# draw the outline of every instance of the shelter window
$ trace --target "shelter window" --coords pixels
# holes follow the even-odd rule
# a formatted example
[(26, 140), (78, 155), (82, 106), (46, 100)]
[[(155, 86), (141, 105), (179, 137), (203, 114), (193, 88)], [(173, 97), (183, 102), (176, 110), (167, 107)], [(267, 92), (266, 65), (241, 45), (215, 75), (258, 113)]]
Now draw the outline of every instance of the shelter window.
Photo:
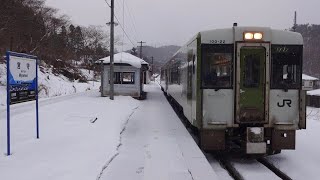
[(114, 72), (114, 84), (121, 84), (121, 72)]
[(122, 84), (135, 84), (135, 73), (133, 72), (123, 72), (122, 75)]
[(135, 73), (133, 72), (114, 72), (114, 84), (135, 84)]
[(221, 89), (225, 88), (232, 88), (232, 82), (233, 76), (232, 65), (233, 49), (233, 45), (202, 45), (202, 75), (201, 73), (202, 79), (202, 88), (217, 88)]
[(302, 53), (303, 49), (302, 46), (295, 46), (276, 45), (272, 46), (272, 71), (271, 88), (276, 89), (298, 89), (301, 87), (302, 67), (301, 68), (302, 60)]
[(311, 86), (313, 86), (313, 82), (311, 81), (309, 81), (309, 86), (313, 87)]

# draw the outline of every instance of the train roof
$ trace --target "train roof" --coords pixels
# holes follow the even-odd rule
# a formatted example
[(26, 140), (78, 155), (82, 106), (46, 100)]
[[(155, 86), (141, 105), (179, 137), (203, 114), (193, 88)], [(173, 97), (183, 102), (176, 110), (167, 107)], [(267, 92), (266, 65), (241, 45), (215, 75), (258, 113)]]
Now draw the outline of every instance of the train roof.
[(263, 33), (264, 37), (263, 40), (267, 42), (271, 42), (271, 44), (292, 45), (303, 45), (303, 39), (301, 34), (299, 33), (289, 31), (272, 29), (268, 27), (234, 27), (235, 29), (235, 38), (233, 35), (233, 28), (217, 29), (205, 31), (201, 31), (200, 33), (201, 37), (201, 42), (205, 44), (207, 43), (209, 44), (213, 40), (225, 40), (226, 45), (227, 44), (233, 44), (235, 40), (236, 41), (243, 41), (243, 33), (246, 32), (259, 32)]
[[(301, 34), (296, 32), (289, 31), (283, 30), (272, 29), (269, 27), (259, 27), (249, 26), (245, 27), (238, 26), (231, 28), (214, 29), (205, 31), (201, 31), (199, 32), (190, 40), (176, 52), (173, 56), (173, 57), (177, 55), (181, 49), (182, 49), (189, 45), (193, 42), (200, 36), (201, 38), (201, 43), (204, 44), (212, 44), (211, 40), (216, 40), (218, 41), (223, 40), (225, 45), (226, 44), (234, 44), (235, 41), (239, 42), (243, 42), (243, 33), (246, 32), (259, 32), (263, 33), (263, 41), (265, 42), (269, 42), (274, 45), (303, 45), (303, 38)], [(233, 34), (233, 28), (235, 28), (235, 37)], [(165, 66), (170, 60), (170, 59), (166, 61)]]

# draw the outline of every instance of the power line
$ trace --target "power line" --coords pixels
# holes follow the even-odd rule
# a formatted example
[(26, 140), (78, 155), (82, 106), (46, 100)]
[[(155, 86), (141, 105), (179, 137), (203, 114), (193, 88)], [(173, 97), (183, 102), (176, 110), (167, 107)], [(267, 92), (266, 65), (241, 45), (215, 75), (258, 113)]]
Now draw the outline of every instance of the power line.
[[(125, 29), (125, 16), (124, 13), (125, 15), (124, 7), (125, 3), (124, 5), (125, 1), (123, 0), (123, 5), (122, 3), (123, 7), (123, 25)], [(123, 53), (124, 39), (124, 32), (122, 35), (122, 51)], [(121, 60), (122, 58), (122, 52), (121, 54)]]
[(123, 31), (130, 42), (134, 47), (135, 45), (133, 42), (129, 37), (127, 33), (124, 29), (117, 17), (115, 14), (116, 21), (117, 20), (119, 24), (119, 25)]
[(136, 21), (134, 16), (131, 12), (130, 8), (129, 8), (127, 3), (125, 1), (125, 5), (127, 9), (127, 11), (132, 21), (131, 21), (135, 32), (136, 34), (136, 36), (137, 34), (139, 38), (140, 37), (141, 38), (139, 33), (137, 32), (135, 24), (136, 24)]
[[(126, 32), (131, 31), (131, 36), (130, 40), (133, 39), (135, 41), (137, 41), (137, 37), (135, 33), (134, 35), (134, 29), (132, 28), (135, 28), (131, 25), (134, 25), (127, 22), (129, 21), (131, 22), (130, 20), (127, 13), (127, 12), (125, 8), (125, 2), (126, 4), (125, 0), (122, 0), (122, 5), (120, 1), (118, 1), (118, 7), (122, 7), (123, 8), (118, 8), (120, 14), (121, 11), (122, 15), (122, 24), (123, 28), (125, 31)], [(126, 21), (125, 20), (125, 19), (129, 19), (128, 21)]]
[[(118, 24), (126, 36), (127, 38), (134, 47), (135, 45), (128, 35), (127, 33), (120, 22), (117, 16), (116, 15), (115, 13), (114, 16), (116, 19), (118, 23)], [(110, 8), (111, 6), (108, 2), (107, 0), (105, 0), (105, 1)]]
[(109, 1), (105, 0), (106, 4), (110, 7), (108, 8), (111, 8), (111, 5), (107, 2)]
[[(122, 5), (120, 1), (117, 1), (118, 5), (118, 8), (117, 9), (120, 14), (122, 11), (123, 17), (125, 17), (127, 19), (131, 18), (132, 19), (130, 15), (128, 13), (130, 12), (128, 11), (127, 12), (124, 6), (127, 5), (125, 1), (126, 0), (122, 0)], [(128, 20), (132, 23), (126, 23), (126, 27), (125, 28), (123, 23), (122, 22), (124, 29), (128, 30), (128, 29), (133, 33), (131, 34), (133, 39), (135, 40), (133, 41), (137, 41), (138, 39), (138, 34), (135, 28), (135, 26), (132, 21)], [(128, 8), (126, 9), (128, 10)]]

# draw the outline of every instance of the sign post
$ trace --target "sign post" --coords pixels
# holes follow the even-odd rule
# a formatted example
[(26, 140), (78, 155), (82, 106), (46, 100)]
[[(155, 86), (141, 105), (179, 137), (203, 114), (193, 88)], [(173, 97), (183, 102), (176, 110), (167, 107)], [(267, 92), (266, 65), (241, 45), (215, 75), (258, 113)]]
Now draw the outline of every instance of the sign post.
[(36, 134), (39, 139), (39, 125), (38, 102), (38, 71), (37, 73), (38, 66), (37, 57), (35, 56), (25, 54), (21, 53), (17, 53), (8, 51), (6, 54), (7, 66), (7, 153), (8, 157), (11, 153), (10, 144), (10, 105), (24, 102), (36, 100)]

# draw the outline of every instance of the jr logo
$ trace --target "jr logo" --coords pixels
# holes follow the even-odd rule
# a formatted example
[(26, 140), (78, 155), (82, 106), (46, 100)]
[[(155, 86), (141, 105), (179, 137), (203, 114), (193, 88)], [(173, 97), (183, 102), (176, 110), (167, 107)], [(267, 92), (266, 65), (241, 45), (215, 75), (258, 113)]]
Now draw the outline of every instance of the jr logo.
[(290, 107), (291, 107), (292, 101), (289, 99), (284, 99), (281, 105), (280, 102), (277, 103), (278, 107), (283, 107), (287, 105)]

